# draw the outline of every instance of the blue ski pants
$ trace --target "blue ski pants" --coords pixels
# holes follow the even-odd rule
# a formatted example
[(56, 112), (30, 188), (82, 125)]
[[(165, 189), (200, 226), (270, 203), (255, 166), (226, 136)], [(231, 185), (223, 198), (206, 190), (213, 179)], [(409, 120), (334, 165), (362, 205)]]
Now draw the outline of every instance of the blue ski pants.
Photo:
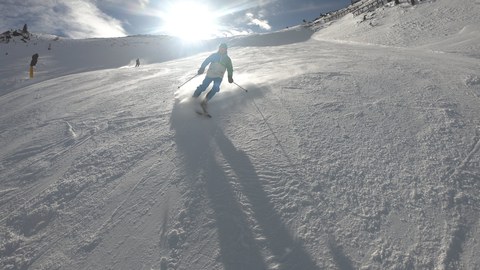
[(220, 85), (222, 81), (222, 78), (215, 78), (205, 77), (201, 85), (198, 86), (193, 95), (193, 97), (198, 97), (202, 92), (206, 90), (206, 89), (212, 82), (213, 80), (213, 85), (212, 89), (208, 92), (206, 97), (208, 101), (209, 100), (218, 92), (220, 91)]

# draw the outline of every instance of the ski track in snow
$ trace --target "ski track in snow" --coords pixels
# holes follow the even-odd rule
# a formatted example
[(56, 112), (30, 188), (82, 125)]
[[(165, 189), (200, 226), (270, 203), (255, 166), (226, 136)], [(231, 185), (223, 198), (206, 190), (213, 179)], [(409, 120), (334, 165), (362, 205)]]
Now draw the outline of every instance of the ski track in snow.
[[(195, 114), (195, 102), (188, 99), (201, 78), (196, 78), (181, 88), (176, 87), (189, 79), (209, 52), (181, 54), (192, 56), (176, 60), (169, 46), (165, 55), (157, 55), (141, 68), (126, 68), (122, 59), (112, 60), (99, 70), (81, 71), (81, 65), (100, 58), (104, 46), (129, 57), (135, 54), (126, 48), (148, 48), (146, 55), (169, 40), (140, 37), (62, 42), (53, 47), (63, 56), (69, 46), (87, 51), (97, 48), (91, 60), (74, 56), (70, 69), (64, 69), (52, 54), (37, 69), (56, 68), (50, 74), (44, 69), (32, 83), (12, 74), (0, 80), (7, 88), (0, 98), (0, 180), (0, 266), (5, 269), (305, 269), (477, 269), (480, 265), (477, 253), (479, 248), (480, 104), (478, 41), (479, 5), (465, 0), (459, 7), (446, 0), (436, 0), (416, 6), (386, 6), (365, 17), (346, 17), (315, 33), (299, 28), (268, 35), (233, 39), (230, 52), (235, 68), (234, 80), (249, 92), (224, 82), (221, 91), (209, 104), (210, 120)], [(12, 57), (19, 57), (26, 49), (10, 46)], [(456, 25), (445, 13), (458, 18)], [(386, 31), (389, 26), (401, 32)]]

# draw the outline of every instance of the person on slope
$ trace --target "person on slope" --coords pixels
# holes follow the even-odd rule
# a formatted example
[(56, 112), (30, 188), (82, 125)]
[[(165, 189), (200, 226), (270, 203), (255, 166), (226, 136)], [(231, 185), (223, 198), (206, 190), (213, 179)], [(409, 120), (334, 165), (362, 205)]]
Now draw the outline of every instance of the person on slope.
[(224, 43), (220, 44), (217, 52), (212, 54), (204, 60), (200, 67), (198, 71), (198, 75), (203, 74), (205, 69), (207, 65), (210, 65), (204, 80), (196, 89), (193, 95), (194, 98), (197, 98), (213, 81), (213, 87), (207, 94), (205, 98), (201, 103), (202, 107), (206, 108), (207, 103), (220, 89), (220, 85), (223, 79), (226, 70), (228, 73), (228, 79), (229, 83), (233, 83), (233, 67), (232, 62), (230, 58), (227, 53), (227, 45)]

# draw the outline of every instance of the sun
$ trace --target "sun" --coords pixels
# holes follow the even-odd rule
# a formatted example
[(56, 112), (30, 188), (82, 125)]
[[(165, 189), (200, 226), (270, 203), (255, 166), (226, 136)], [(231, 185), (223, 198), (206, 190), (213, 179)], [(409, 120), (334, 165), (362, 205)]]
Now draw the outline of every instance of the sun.
[(191, 2), (179, 2), (169, 7), (166, 13), (163, 17), (164, 23), (164, 31), (169, 35), (176, 36), (189, 41), (202, 40), (213, 38), (219, 32), (214, 13), (209, 10), (208, 6), (199, 3)]

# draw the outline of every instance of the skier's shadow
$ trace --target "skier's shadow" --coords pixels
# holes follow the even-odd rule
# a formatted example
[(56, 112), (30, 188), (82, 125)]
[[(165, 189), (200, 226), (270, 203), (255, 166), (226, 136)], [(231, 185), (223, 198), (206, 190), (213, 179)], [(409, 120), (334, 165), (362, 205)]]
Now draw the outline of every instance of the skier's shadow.
[(264, 249), (269, 250), (283, 269), (317, 270), (318, 268), (310, 256), (299, 243), (295, 241), (277, 213), (264, 190), (253, 165), (245, 152), (237, 149), (218, 126), (212, 120), (202, 119), (196, 119), (199, 121), (179, 121), (178, 117), (172, 117), (171, 124), (175, 131), (175, 138), (178, 148), (183, 156), (183, 160), (187, 175), (196, 178), (201, 175), (200, 179), (191, 181), (204, 181), (206, 192), (215, 216), (222, 262), (225, 270), (257, 270), (268, 269), (261, 252), (262, 248), (256, 240), (251, 227), (251, 222), (242, 208), (230, 183), (231, 177), (226, 174), (224, 168), (217, 162), (215, 149), (219, 149), (223, 157), (236, 175), (238, 183), (242, 187), (241, 194), (245, 196), (251, 205), (252, 214), (266, 239), (262, 245)]
[[(216, 162), (215, 155), (211, 143), (217, 127), (213, 126), (211, 120), (194, 115), (192, 120), (193, 111), (186, 110), (181, 106), (177, 106), (172, 110), (171, 126), (175, 131), (175, 142), (182, 158), (181, 162), (185, 170), (187, 185), (194, 187), (199, 185), (195, 181), (203, 181), (209, 202), (214, 212), (218, 236), (222, 262), (225, 270), (264, 270), (268, 269), (264, 261), (259, 248), (256, 244), (252, 233), (248, 225), (245, 215), (236, 199), (236, 197), (223, 168)], [(192, 190), (193, 194), (199, 190)]]

